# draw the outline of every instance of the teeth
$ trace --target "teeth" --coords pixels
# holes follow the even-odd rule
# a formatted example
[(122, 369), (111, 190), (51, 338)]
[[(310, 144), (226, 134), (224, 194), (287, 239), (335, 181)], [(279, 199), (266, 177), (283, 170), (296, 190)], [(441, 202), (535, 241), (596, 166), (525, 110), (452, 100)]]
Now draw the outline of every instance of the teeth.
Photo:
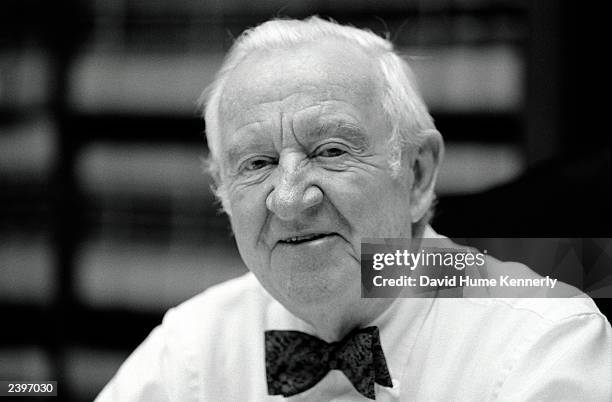
[(322, 234), (312, 234), (314, 235), (298, 236), (292, 237), (285, 241), (289, 242), (292, 242), (305, 241), (318, 237), (322, 236)]

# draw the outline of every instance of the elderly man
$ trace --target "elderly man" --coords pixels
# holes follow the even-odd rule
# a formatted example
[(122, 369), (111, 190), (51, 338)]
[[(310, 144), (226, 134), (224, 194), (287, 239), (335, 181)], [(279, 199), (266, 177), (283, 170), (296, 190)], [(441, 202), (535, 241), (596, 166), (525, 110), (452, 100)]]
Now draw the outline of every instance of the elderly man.
[(284, 399), (320, 401), (395, 400), (612, 400), (612, 333), (609, 324), (589, 298), (561, 299), (505, 299), (361, 298), (360, 249), (363, 238), (403, 238), (440, 237), (428, 225), (437, 173), (443, 153), (443, 142), (415, 86), (409, 67), (394, 51), (391, 43), (371, 33), (312, 17), (304, 21), (278, 20), (267, 22), (243, 34), (234, 44), (206, 98), (207, 136), (218, 195), (230, 219), (239, 250), (250, 274), (212, 288), (167, 313), (163, 322), (130, 357), (100, 395), (98, 400), (187, 401), (252, 401)]

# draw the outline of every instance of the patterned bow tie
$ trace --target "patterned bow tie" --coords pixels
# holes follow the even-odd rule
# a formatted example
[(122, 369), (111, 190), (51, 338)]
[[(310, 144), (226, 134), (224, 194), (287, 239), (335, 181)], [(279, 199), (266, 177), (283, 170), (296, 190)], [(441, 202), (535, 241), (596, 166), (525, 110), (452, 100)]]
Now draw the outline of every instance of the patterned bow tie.
[(389, 388), (393, 386), (380, 341), (378, 328), (374, 326), (351, 332), (342, 340), (338, 342), (328, 343), (314, 336), (297, 331), (265, 331), (266, 361), (266, 374), (269, 395), (281, 395), (288, 397), (305, 391), (316, 385), (330, 370), (335, 369), (341, 370), (350, 381), (358, 392), (370, 399), (375, 399), (374, 382)]

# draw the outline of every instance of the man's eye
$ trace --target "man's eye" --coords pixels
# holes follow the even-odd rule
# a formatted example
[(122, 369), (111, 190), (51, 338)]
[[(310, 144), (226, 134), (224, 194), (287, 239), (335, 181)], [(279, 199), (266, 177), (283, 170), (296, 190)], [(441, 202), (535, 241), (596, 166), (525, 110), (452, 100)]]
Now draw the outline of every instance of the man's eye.
[(252, 158), (248, 160), (243, 163), (243, 168), (248, 171), (254, 171), (259, 170), (268, 166), (274, 163), (274, 161), (270, 158), (266, 158), (258, 157), (256, 158)]
[(340, 147), (330, 146), (331, 147), (323, 148), (317, 152), (317, 156), (325, 157), (327, 158), (331, 158), (340, 156), (346, 153), (346, 151)]

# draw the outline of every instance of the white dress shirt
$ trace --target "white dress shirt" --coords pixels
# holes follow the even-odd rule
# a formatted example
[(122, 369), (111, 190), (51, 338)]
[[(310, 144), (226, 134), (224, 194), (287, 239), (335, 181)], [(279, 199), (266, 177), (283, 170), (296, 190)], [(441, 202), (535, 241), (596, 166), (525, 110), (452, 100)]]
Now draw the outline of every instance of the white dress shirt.
[[(569, 400), (612, 401), (612, 330), (609, 323), (589, 298), (556, 299), (444, 298), (396, 299), (381, 316), (364, 326), (375, 325), (379, 327), (382, 345), (393, 382), (392, 388), (375, 385), (376, 399), (382, 401), (554, 401)], [(264, 290), (253, 275), (249, 274), (214, 287), (168, 311), (163, 321), (133, 353), (98, 397), (96, 401), (278, 401), (286, 398), (267, 395), (264, 350), (264, 330), (297, 330), (316, 335), (314, 328), (291, 314)], [(358, 393), (341, 371), (332, 370), (322, 381), (307, 391), (287, 399), (297, 401), (368, 401)]]

